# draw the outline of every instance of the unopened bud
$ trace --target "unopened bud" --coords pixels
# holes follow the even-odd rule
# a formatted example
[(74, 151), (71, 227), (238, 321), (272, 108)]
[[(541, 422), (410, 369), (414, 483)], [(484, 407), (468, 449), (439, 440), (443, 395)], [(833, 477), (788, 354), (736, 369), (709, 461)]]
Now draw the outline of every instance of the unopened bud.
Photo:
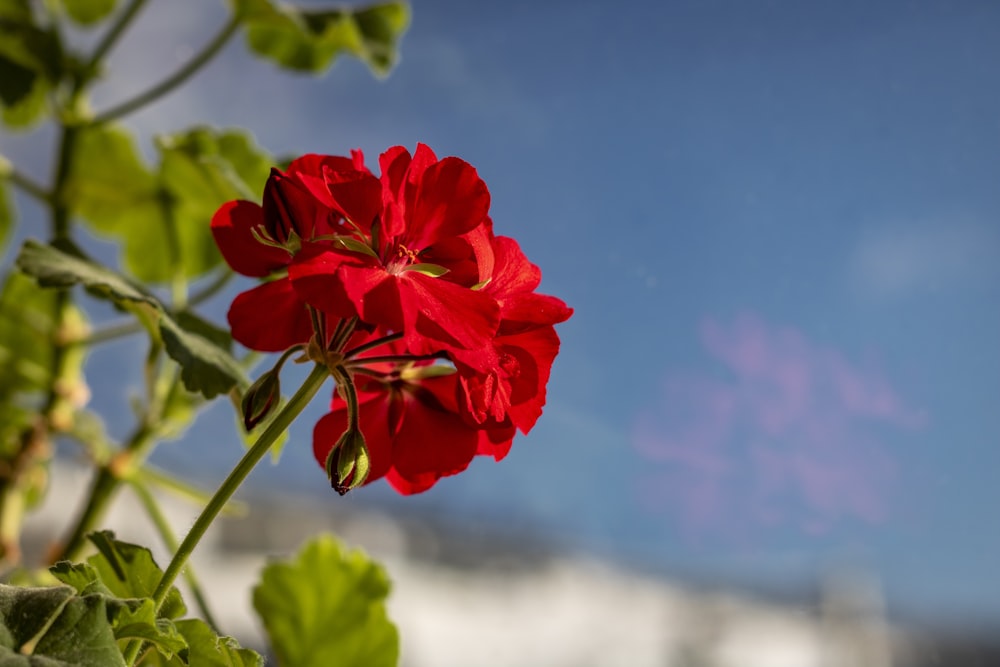
[(262, 375), (246, 392), (242, 399), (241, 408), (245, 427), (247, 432), (251, 431), (256, 425), (263, 421), (280, 401), (280, 382), (278, 372), (271, 370)]
[(363, 485), (367, 478), (370, 468), (370, 460), (364, 437), (360, 431), (355, 429), (348, 429), (338, 440), (328, 455), (325, 464), (326, 470), (332, 486), (340, 495), (344, 495), (350, 490)]

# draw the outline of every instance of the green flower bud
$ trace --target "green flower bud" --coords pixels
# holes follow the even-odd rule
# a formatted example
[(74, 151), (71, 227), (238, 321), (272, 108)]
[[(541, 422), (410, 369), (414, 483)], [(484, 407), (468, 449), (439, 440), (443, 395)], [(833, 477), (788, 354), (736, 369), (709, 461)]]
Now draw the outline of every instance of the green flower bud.
[(247, 391), (243, 397), (241, 407), (245, 427), (248, 433), (258, 424), (265, 419), (272, 410), (280, 401), (280, 382), (278, 372), (273, 369), (263, 374)]
[(363, 485), (367, 478), (370, 468), (370, 460), (364, 437), (358, 429), (348, 429), (338, 440), (327, 456), (325, 467), (332, 486), (340, 495), (345, 495), (349, 490)]

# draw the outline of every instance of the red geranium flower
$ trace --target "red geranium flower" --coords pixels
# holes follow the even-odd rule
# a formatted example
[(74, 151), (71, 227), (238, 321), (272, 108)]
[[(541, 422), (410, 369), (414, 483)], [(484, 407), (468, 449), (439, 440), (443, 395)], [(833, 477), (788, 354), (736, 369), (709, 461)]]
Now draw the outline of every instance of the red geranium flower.
[(381, 155), (381, 216), (364, 224), (358, 223), (353, 235), (339, 239), (339, 244), (313, 245), (288, 271), (297, 292), (312, 305), (328, 313), (346, 317), (356, 316), (371, 325), (402, 333), (411, 354), (426, 354), (445, 349), (476, 349), (487, 345), (498, 325), (498, 307), (492, 296), (471, 288), (479, 281), (477, 243), (488, 224), (489, 191), (472, 166), (454, 157), (438, 160), (429, 147), (420, 144), (413, 158), (404, 148), (398, 146)]
[[(493, 270), (489, 281), (481, 290), (496, 300), (500, 307), (500, 324), (488, 350), (469, 355), (458, 350), (454, 355), (458, 365), (468, 413), (479, 423), (515, 425), (521, 432), (527, 434), (541, 414), (546, 398), (546, 388), (552, 364), (558, 352), (560, 342), (553, 325), (568, 319), (573, 311), (557, 298), (533, 292), (541, 282), (540, 269), (528, 260), (514, 239), (500, 236), (493, 238)], [(490, 367), (484, 371), (479, 368), (484, 355), (491, 359)], [(507, 453), (495, 448), (492, 452), (497, 459)]]
[[(287, 267), (293, 262), (303, 243), (344, 232), (351, 216), (369, 216), (369, 223), (379, 210), (368, 205), (370, 194), (380, 192), (379, 181), (364, 168), (362, 155), (356, 151), (352, 159), (335, 156), (306, 155), (293, 161), (286, 173), (273, 168), (264, 190), (263, 206), (243, 200), (227, 202), (214, 214), (211, 225), (214, 238), (225, 260), (236, 272), (253, 277), (264, 277)], [(313, 330), (306, 302), (294, 291), (288, 277), (281, 277), (240, 294), (230, 307), (228, 318), (235, 339), (248, 348), (268, 352), (277, 352), (309, 341)]]
[[(513, 437), (513, 432), (502, 428), (491, 434), (486, 433), (484, 428), (465, 419), (456, 398), (458, 394), (458, 378), (455, 374), (441, 375), (442, 367), (425, 361), (393, 365), (384, 363), (369, 365), (369, 371), (379, 375), (355, 374), (359, 408), (359, 426), (367, 447), (370, 468), (365, 484), (383, 477), (401, 494), (419, 493), (433, 486), (439, 478), (463, 471), (478, 452), (481, 439), (491, 437), (501, 441)], [(346, 401), (335, 392), (331, 411), (315, 425), (313, 439), (314, 455), (321, 466), (325, 466), (332, 449), (348, 428), (348, 412)], [(395, 353), (405, 350), (400, 342), (386, 347)]]

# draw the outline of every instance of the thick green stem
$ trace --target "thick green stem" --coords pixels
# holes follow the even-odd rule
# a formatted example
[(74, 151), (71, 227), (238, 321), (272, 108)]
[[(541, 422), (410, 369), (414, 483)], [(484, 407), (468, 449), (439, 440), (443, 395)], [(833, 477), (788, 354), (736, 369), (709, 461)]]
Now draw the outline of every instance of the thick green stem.
[(96, 124), (102, 124), (126, 115), (147, 105), (170, 92), (182, 84), (203, 67), (223, 48), (239, 26), (242, 19), (235, 12), (230, 19), (218, 34), (197, 54), (184, 66), (165, 80), (133, 98), (122, 103), (97, 115), (92, 122)]
[[(178, 547), (178, 541), (170, 525), (155, 498), (143, 480), (132, 478), (129, 483), (152, 521), (164, 544), (170, 552), (175, 552)], [(193, 595), (204, 620), (218, 633), (220, 626), (214, 618), (207, 603), (207, 599), (194, 571), (190, 567), (184, 570), (184, 577)]]
[[(153, 595), (155, 606), (158, 611), (173, 584), (207, 530), (231, 497), (273, 445), (313, 398), (329, 375), (329, 371), (325, 366), (317, 364), (303, 384), (281, 411), (275, 417), (255, 443), (246, 453), (219, 488), (195, 522), (168, 565)], [(136, 641), (129, 645), (125, 654), (126, 664), (133, 665), (141, 648), (141, 642)]]

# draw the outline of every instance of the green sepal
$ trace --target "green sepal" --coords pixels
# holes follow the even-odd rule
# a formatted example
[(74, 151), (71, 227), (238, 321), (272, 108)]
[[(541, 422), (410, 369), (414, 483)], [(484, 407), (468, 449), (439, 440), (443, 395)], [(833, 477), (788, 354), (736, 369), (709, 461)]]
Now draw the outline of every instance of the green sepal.
[(428, 263), (418, 263), (406, 266), (403, 270), (405, 272), (410, 271), (433, 277), (439, 277), (449, 272), (449, 269), (440, 265)]
[(363, 242), (353, 237), (338, 235), (333, 240), (340, 244), (346, 249), (353, 252), (357, 252), (373, 258), (378, 259), (378, 256), (372, 248)]

